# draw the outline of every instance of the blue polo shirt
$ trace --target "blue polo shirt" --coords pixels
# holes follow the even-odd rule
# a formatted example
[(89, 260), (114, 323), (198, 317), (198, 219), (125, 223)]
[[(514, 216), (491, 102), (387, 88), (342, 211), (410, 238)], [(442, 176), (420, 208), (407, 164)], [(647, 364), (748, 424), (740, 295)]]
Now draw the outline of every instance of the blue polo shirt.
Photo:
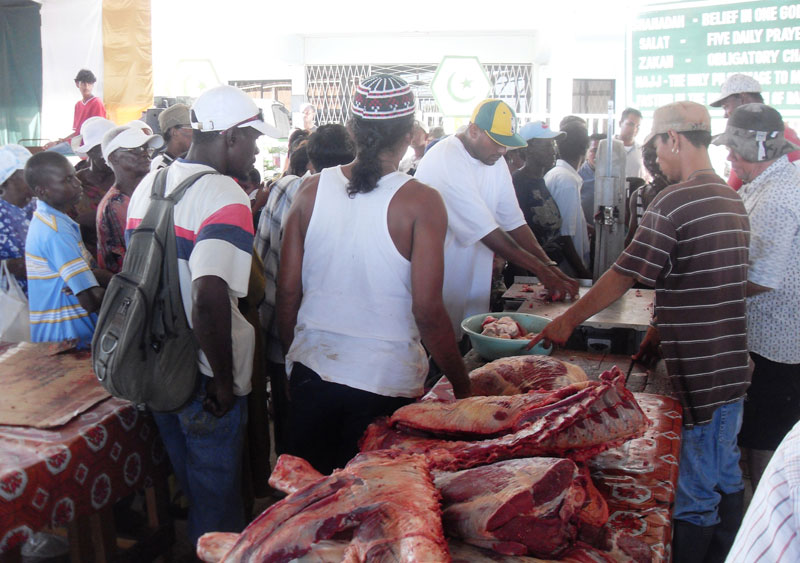
[(79, 347), (89, 347), (98, 318), (95, 313), (90, 314), (80, 305), (76, 295), (85, 290), (99, 285), (90, 268), (91, 258), (82, 241), (78, 224), (65, 214), (39, 200), (28, 230), (25, 249), (26, 267), (28, 276), (31, 337), (34, 342), (56, 341), (77, 338)]

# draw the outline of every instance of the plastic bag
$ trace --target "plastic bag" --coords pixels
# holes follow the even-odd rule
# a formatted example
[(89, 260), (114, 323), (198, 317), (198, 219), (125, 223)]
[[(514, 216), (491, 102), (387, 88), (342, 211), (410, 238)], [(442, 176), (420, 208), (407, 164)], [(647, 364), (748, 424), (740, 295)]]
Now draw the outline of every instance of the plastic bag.
[(0, 315), (0, 341), (7, 342), (15, 342), (30, 341), (30, 325), (28, 300), (24, 293), (17, 283), (13, 274), (8, 270), (7, 264), (4, 260), (0, 269)]

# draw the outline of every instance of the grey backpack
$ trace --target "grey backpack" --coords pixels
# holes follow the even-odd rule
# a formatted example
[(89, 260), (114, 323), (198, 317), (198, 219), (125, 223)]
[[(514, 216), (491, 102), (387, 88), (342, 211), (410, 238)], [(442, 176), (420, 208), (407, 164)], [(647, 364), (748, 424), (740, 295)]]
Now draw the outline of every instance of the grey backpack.
[(140, 225), (130, 236), (121, 272), (113, 277), (105, 293), (92, 343), (92, 363), (97, 379), (111, 395), (139, 404), (143, 403), (155, 411), (172, 411), (181, 408), (192, 397), (198, 377), (197, 356), (198, 345), (187, 321), (180, 291), (173, 209), (189, 187), (200, 177), (214, 172), (208, 171), (195, 174), (185, 180), (168, 196), (164, 197), (168, 167), (158, 172), (153, 182), (149, 205)]

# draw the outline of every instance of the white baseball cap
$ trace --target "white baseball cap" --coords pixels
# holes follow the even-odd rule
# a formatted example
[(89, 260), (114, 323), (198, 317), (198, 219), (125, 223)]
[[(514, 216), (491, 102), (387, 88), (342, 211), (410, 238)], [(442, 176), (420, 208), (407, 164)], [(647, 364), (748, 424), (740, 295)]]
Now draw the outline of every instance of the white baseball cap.
[(106, 132), (115, 127), (113, 122), (105, 118), (97, 116), (94, 116), (89, 118), (82, 124), (79, 135), (75, 136), (70, 142), (74, 152), (80, 156), (84, 156), (94, 147), (98, 145), (102, 142), (103, 136)]
[(238, 88), (227, 85), (221, 85), (207, 90), (198, 97), (191, 108), (191, 125), (193, 129), (204, 131), (225, 131), (234, 127), (251, 127), (263, 134), (267, 134), (269, 130), (264, 120), (263, 112), (249, 96)]
[(23, 170), (27, 161), (31, 155), (30, 151), (21, 145), (15, 144), (8, 144), (0, 147), (0, 185), (13, 175), (16, 170)]
[(708, 105), (712, 107), (721, 107), (725, 99), (734, 94), (749, 93), (758, 93), (762, 92), (761, 84), (755, 79), (749, 76), (738, 73), (729, 76), (722, 86), (721, 91), (721, 97)]
[(104, 159), (108, 162), (109, 156), (116, 150), (122, 148), (136, 148), (145, 145), (152, 149), (160, 148), (164, 143), (163, 138), (159, 135), (147, 135), (138, 127), (127, 125), (123, 125), (107, 131), (103, 137), (101, 145)]

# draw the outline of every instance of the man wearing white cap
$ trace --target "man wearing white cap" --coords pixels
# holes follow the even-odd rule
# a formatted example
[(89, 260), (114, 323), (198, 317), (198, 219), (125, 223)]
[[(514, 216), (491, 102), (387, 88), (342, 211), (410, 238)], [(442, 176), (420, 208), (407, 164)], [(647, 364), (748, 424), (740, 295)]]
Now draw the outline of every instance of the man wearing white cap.
[(96, 218), (98, 206), (103, 197), (115, 181), (114, 174), (102, 156), (101, 144), (104, 133), (115, 127), (115, 123), (103, 117), (93, 116), (82, 123), (79, 135), (71, 140), (72, 149), (77, 155), (88, 159), (76, 164), (76, 174), (83, 188), (81, 196), (74, 210), (70, 212), (71, 217), (79, 224), (83, 241), (89, 251), (96, 260), (97, 242)]
[(489, 311), (492, 258), (496, 254), (539, 277), (555, 299), (563, 299), (568, 294), (577, 295), (578, 283), (563, 275), (539, 245), (527, 224), (517, 201), (508, 167), (502, 158), (508, 150), (527, 146), (526, 142), (517, 132), (517, 120), (513, 109), (500, 99), (487, 99), (478, 104), (465, 131), (444, 139), (431, 148), (420, 161), (415, 177), (438, 190), (444, 198), (448, 215), (448, 231), (445, 247), (445, 270), (443, 295), (456, 335), (462, 335), (461, 321), (468, 316)]
[(113, 171), (116, 179), (114, 184), (106, 193), (98, 205), (96, 216), (97, 234), (97, 259), (99, 267), (115, 274), (121, 272), (125, 249), (125, 231), (130, 197), (141, 179), (148, 173), (150, 168), (149, 151), (161, 147), (164, 142), (160, 135), (147, 135), (140, 129), (126, 125), (117, 127), (106, 132), (101, 143), (103, 157)]
[[(153, 413), (177, 477), (189, 501), (189, 536), (194, 543), (203, 533), (213, 531), (241, 531), (245, 521), (241, 492), (242, 452), (247, 413), (246, 395), (250, 392), (255, 336), (253, 328), (238, 310), (237, 298), (246, 296), (252, 263), (253, 223), (249, 199), (232, 177), (244, 177), (252, 167), (257, 153), (256, 139), (267, 131), (262, 112), (244, 92), (232, 86), (220, 86), (207, 90), (198, 97), (191, 110), (193, 141), (185, 159), (179, 158), (166, 169), (166, 195), (184, 180), (198, 173), (207, 173), (192, 184), (174, 208), (180, 289), (187, 318), (199, 343), (198, 364), (199, 377), (197, 393), (186, 406), (174, 413)], [(154, 179), (160, 171), (152, 171), (143, 179), (131, 197), (128, 212), (127, 233), (137, 228), (147, 210)]]
[(779, 112), (765, 104), (749, 103), (735, 109), (729, 119), (724, 133), (713, 140), (714, 144), (727, 146), (732, 168), (745, 183), (739, 191), (749, 215), (751, 226), (751, 236), (747, 307), (748, 348), (755, 365), (751, 386), (748, 390), (739, 442), (746, 451), (754, 490), (770, 458), (783, 438), (800, 418), (800, 171), (788, 161), (787, 155), (800, 147), (784, 138), (784, 124)]
[(25, 244), (28, 228), (36, 203), (31, 189), (25, 181), (23, 171), (25, 165), (31, 154), (27, 149), (19, 145), (9, 144), (0, 148), (0, 259), (14, 276), (21, 289), (27, 294), (27, 278), (24, 254)]
[[(750, 103), (764, 103), (761, 84), (756, 79), (744, 74), (736, 73), (728, 77), (721, 87), (720, 97), (709, 105), (713, 107), (722, 107), (724, 111), (724, 117), (729, 118), (737, 107)], [(737, 191), (742, 185), (742, 181), (733, 168), (728, 179), (728, 184)], [(784, 133), (785, 138), (796, 145), (800, 145), (800, 139), (792, 128), (785, 126)], [(788, 157), (791, 162), (796, 162), (796, 166), (800, 166), (800, 150), (791, 151)]]
[(577, 325), (619, 299), (636, 281), (656, 288), (654, 320), (635, 358), (648, 362), (657, 355), (663, 356), (675, 393), (683, 408), (683, 431), (678, 479), (673, 517), (673, 559), (677, 562), (722, 561), (732, 543), (742, 515), (744, 488), (736, 439), (742, 421), (743, 399), (750, 377), (745, 308), (749, 238), (749, 223), (742, 199), (713, 172), (707, 150), (711, 139), (709, 113), (702, 105), (684, 100), (656, 109), (651, 133), (644, 142), (655, 146), (659, 165), (672, 184), (659, 193), (648, 207), (630, 245), (584, 297), (531, 340), (531, 346), (542, 339), (564, 344)]

